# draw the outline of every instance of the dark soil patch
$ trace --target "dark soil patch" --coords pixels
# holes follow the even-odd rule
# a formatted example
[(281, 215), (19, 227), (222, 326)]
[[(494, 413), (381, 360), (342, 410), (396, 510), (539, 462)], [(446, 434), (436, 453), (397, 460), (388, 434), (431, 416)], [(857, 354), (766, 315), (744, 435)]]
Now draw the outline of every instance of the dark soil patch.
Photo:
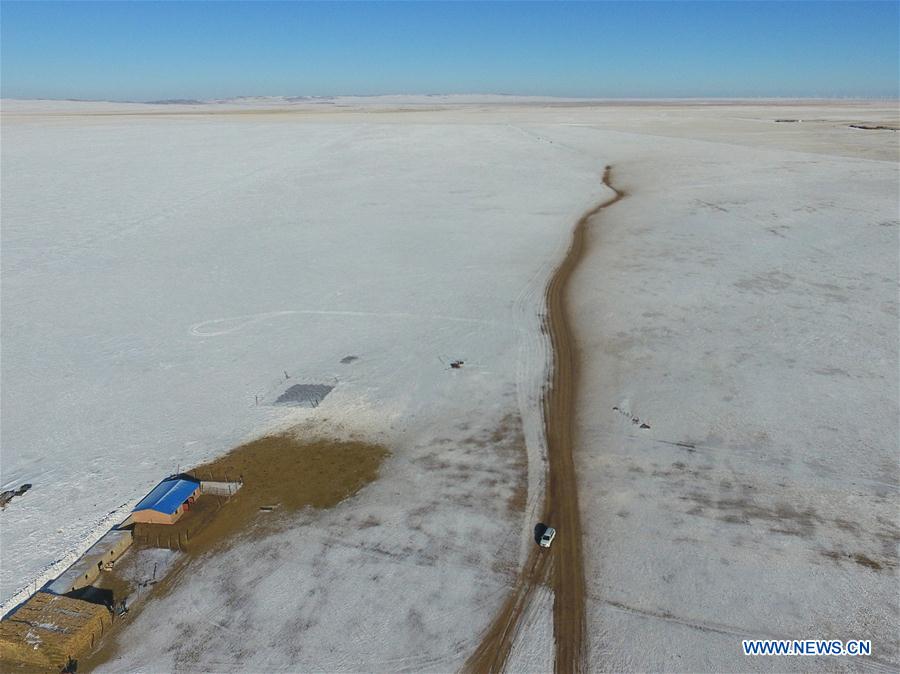
[(857, 553), (853, 555), (853, 560), (858, 564), (877, 571), (883, 569), (882, 565), (878, 562), (861, 553)]
[(288, 434), (264, 437), (236, 448), (222, 457), (192, 470), (192, 474), (222, 476), (243, 480), (243, 487), (225, 503), (205, 527), (191, 539), (188, 551), (192, 556), (226, 542), (237, 534), (266, 533), (276, 521), (271, 513), (261, 512), (262, 507), (278, 506), (277, 512), (281, 515), (306, 507), (329, 508), (349, 497), (377, 477), (380, 465), (389, 452), (386, 448), (361, 442), (305, 441)]

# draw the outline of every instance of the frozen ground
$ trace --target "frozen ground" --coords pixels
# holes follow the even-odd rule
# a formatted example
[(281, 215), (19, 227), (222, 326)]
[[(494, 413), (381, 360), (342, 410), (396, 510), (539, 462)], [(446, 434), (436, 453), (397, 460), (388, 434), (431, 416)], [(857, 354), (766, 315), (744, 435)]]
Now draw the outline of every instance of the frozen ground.
[[(86, 547), (103, 514), (139, 498), (163, 473), (202, 461), (267, 428), (298, 423), (311, 432), (364, 436), (394, 449), (380, 480), (331, 512), (303, 514), (277, 537), (240, 546), (185, 573), (172, 593), (137, 615), (115, 669), (453, 670), (467, 658), (500, 601), (531, 532), (528, 514), (540, 493), (541, 443), (537, 399), (547, 357), (538, 319), (544, 285), (580, 213), (603, 196), (597, 178), (606, 162), (630, 197), (603, 213), (573, 287), (582, 360), (579, 460), (588, 589), (591, 669), (708, 671), (794, 668), (797, 661), (744, 659), (737, 651), (746, 636), (873, 638), (876, 668), (897, 668), (897, 253), (897, 134), (849, 129), (851, 121), (896, 122), (896, 105), (554, 106), (467, 101), (448, 108), (396, 113), (403, 100), (346, 102), (337, 115), (301, 105), (297, 114), (236, 114), (234, 102), (220, 115), (196, 115), (196, 107), (22, 103), (3, 108), (2, 483), (36, 485), (1, 514), (0, 591), (7, 600), (57, 560)], [(552, 597), (539, 591), (525, 615), (509, 668), (521, 671), (546, 669)], [(338, 385), (316, 409), (270, 405), (293, 384)], [(524, 512), (512, 507), (523, 472), (523, 443), (528, 446), (531, 493)], [(642, 431), (613, 406), (651, 424)], [(445, 369), (450, 357), (467, 361), (460, 372)]]

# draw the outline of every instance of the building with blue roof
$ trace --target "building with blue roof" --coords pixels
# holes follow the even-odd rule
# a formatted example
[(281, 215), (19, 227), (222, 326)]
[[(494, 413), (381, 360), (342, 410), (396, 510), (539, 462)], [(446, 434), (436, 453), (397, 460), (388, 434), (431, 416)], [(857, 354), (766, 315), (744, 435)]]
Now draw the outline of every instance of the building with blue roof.
[(161, 482), (136, 505), (131, 514), (130, 521), (161, 524), (174, 524), (200, 495), (200, 481), (183, 475), (169, 477)]

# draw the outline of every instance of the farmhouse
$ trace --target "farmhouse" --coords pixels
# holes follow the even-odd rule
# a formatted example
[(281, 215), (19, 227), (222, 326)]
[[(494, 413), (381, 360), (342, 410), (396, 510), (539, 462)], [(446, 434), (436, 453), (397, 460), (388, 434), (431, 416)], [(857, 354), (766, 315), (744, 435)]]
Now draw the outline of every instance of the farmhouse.
[(77, 599), (47, 593), (40, 591), (33, 595), (11, 615), (0, 622), (0, 657), (3, 661), (45, 669), (53, 668), (58, 671), (67, 665), (70, 659), (76, 659), (86, 654), (97, 642), (112, 622), (111, 614), (106, 607)]
[(135, 523), (174, 524), (200, 495), (200, 481), (185, 475), (180, 475), (165, 479), (137, 504), (127, 521)]
[(55, 594), (64, 595), (88, 586), (94, 582), (107, 565), (117, 561), (132, 544), (132, 531), (125, 529), (111, 529), (82, 555), (79, 559), (54, 581), (47, 585), (46, 590)]

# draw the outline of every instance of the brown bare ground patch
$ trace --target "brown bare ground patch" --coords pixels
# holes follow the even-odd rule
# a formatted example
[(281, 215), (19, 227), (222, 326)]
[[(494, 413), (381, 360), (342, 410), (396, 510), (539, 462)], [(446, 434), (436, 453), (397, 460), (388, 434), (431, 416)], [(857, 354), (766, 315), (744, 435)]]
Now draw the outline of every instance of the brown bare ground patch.
[(872, 559), (866, 555), (861, 553), (857, 553), (853, 555), (853, 560), (858, 564), (877, 571), (883, 568), (882, 564)]
[(514, 426), (511, 430), (511, 441), (509, 449), (511, 456), (511, 461), (515, 469), (516, 480), (511, 494), (508, 501), (509, 512), (516, 513), (524, 512), (527, 502), (528, 485), (527, 480), (527, 448), (520, 418), (516, 417)]
[[(385, 447), (358, 442), (338, 442), (327, 440), (302, 440), (288, 433), (264, 437), (237, 447), (222, 457), (192, 470), (191, 474), (203, 478), (207, 476), (243, 480), (243, 487), (225, 503), (207, 525), (192, 538), (187, 551), (193, 556), (226, 543), (237, 535), (260, 535), (266, 533), (283, 519), (279, 515), (307, 507), (322, 509), (332, 507), (352, 495), (377, 477), (380, 465), (389, 452)], [(260, 507), (277, 506), (272, 513), (261, 512)]]

